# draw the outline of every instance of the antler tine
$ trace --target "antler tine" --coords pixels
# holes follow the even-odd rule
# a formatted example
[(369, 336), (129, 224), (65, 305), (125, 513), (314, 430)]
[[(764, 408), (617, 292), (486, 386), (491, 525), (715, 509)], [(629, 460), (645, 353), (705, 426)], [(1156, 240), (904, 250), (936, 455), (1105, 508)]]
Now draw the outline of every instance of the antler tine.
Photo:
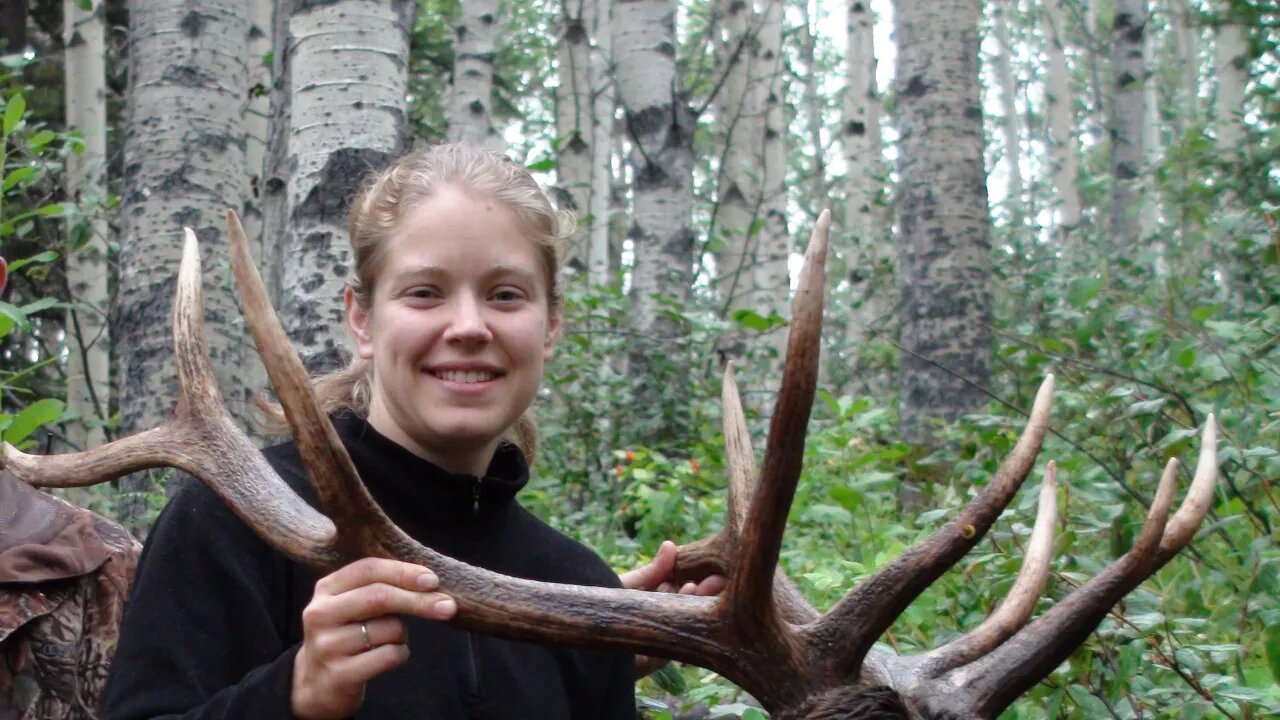
[(187, 228), (173, 309), (175, 361), (181, 392), (173, 418), (167, 424), (84, 452), (50, 456), (34, 456), (23, 453), (4, 443), (4, 466), (18, 478), (33, 485), (49, 487), (85, 486), (106, 482), (132, 472), (166, 466), (179, 468), (203, 481), (248, 524), (260, 533), (272, 532), (275, 544), (298, 560), (315, 565), (331, 564), (335, 558), (330, 546), (335, 531), (331, 523), (294, 494), (235, 425), (224, 408), (209, 365), (203, 331), (198, 242), (193, 232)]
[(1172, 520), (1168, 517), (1178, 465), (1174, 458), (1167, 463), (1146, 521), (1133, 548), (988, 655), (945, 676), (951, 688), (963, 687), (971, 707), (982, 717), (994, 717), (1020, 695), (1047, 675), (1076, 649), (1098, 625), (1117, 602), (1168, 562), (1189, 540), (1209, 509), (1217, 477), (1215, 424), (1212, 417), (1207, 420), (1197, 472), (1186, 497)]
[(817, 220), (806, 254), (797, 292), (792, 303), (792, 327), (789, 334), (784, 373), (770, 426), (760, 485), (751, 502), (737, 552), (737, 564), (725, 593), (724, 602), (735, 622), (757, 630), (773, 626), (776, 620), (772, 591), (774, 577), (788, 514), (802, 467), (807, 426), (816, 389), (825, 283), (825, 263), (831, 219), (830, 210), (824, 210)]
[(1047, 465), (1039, 497), (1037, 515), (1024, 557), (1023, 565), (1011, 589), (996, 610), (978, 627), (961, 637), (928, 653), (921, 659), (920, 674), (925, 677), (932, 677), (968, 663), (989, 652), (1009, 638), (1031, 618), (1037, 600), (1042, 596), (1047, 585), (1053, 553), (1053, 541), (1057, 515), (1056, 480), (1056, 464), (1051, 461)]
[(725, 366), (722, 393), (722, 406), (724, 417), (724, 430), (728, 476), (728, 502), (726, 528), (737, 537), (741, 532), (757, 485), (756, 468), (750, 435), (736, 380), (733, 363), (729, 362)]
[(1019, 440), (991, 481), (954, 519), (867, 579), (833, 607), (811, 632), (810, 642), (816, 646), (837, 648), (835, 666), (842, 675), (856, 677), (867, 654), (877, 639), (912, 601), (983, 538), (1030, 472), (1048, 430), (1054, 375), (1048, 375), (1038, 391), (1026, 426)]
[(1214, 413), (1209, 413), (1201, 437), (1201, 447), (1194, 476), (1187, 497), (1169, 522), (1161, 542), (1161, 563), (1166, 562), (1190, 541), (1209, 509), (1217, 481), (1217, 426)]
[(301, 459), (315, 488), (322, 508), (338, 529), (339, 550), (347, 562), (368, 555), (386, 556), (393, 553), (390, 547), (411, 548), (416, 544), (389, 520), (369, 494), (346, 450), (311, 388), (309, 375), (289, 340), (271, 304), (264, 284), (250, 254), (246, 236), (235, 212), (229, 210), (226, 217), (232, 267), (239, 287), (245, 319), (289, 424)]
[[(731, 574), (733, 559), (737, 553), (742, 527), (757, 485), (757, 474), (750, 437), (732, 363), (725, 366), (722, 396), (726, 453), (728, 472), (728, 502), (725, 528), (715, 536), (680, 546), (677, 555), (677, 564), (672, 577), (677, 582), (698, 581), (710, 574)], [(774, 595), (780, 615), (788, 622), (800, 625), (815, 621), (819, 615), (780, 568), (775, 570)]]

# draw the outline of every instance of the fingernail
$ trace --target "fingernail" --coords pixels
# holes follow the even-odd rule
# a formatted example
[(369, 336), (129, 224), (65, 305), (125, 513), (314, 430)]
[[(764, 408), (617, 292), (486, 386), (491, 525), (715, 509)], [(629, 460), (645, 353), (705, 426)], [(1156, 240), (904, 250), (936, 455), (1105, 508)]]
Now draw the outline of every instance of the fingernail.
[(439, 613), (452, 615), (456, 610), (456, 602), (451, 598), (446, 598), (435, 603), (435, 610)]
[(439, 582), (438, 577), (433, 573), (429, 572), (425, 572), (418, 576), (417, 581), (420, 588), (424, 590), (433, 590), (438, 587)]

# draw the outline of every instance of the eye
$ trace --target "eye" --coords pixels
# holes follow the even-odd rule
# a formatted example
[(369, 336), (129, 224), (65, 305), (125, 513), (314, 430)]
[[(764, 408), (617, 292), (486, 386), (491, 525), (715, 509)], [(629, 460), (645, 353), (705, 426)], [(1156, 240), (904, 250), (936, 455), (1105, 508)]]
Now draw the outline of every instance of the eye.
[(490, 296), (491, 300), (500, 303), (514, 303), (522, 301), (527, 296), (524, 292), (517, 288), (509, 286), (503, 286), (494, 290)]
[(407, 297), (420, 300), (438, 299), (441, 295), (438, 289), (432, 286), (416, 286), (408, 289), (404, 294)]

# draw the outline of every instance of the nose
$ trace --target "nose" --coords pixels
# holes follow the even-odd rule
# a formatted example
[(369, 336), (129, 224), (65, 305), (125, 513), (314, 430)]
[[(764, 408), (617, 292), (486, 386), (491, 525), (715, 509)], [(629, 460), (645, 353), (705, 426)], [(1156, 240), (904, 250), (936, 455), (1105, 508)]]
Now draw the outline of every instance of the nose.
[(450, 344), (472, 345), (489, 343), (492, 339), (492, 333), (486, 320), (483, 299), (464, 293), (454, 299), (453, 310), (444, 333), (444, 340)]

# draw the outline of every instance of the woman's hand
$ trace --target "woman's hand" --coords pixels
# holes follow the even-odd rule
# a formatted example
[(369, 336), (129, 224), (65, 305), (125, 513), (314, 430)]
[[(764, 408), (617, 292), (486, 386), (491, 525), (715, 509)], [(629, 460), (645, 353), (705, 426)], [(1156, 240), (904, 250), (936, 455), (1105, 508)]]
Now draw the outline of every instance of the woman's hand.
[[(676, 545), (670, 541), (664, 541), (653, 559), (645, 565), (620, 575), (624, 588), (704, 596), (718, 595), (728, 583), (722, 575), (708, 575), (697, 583), (687, 582), (682, 586), (678, 586), (669, 579), (675, 568), (678, 555)], [(667, 663), (666, 659), (641, 655), (637, 655), (635, 661), (637, 678), (643, 677), (657, 670)]]
[(364, 558), (348, 565), (317, 581), (313, 598), (302, 613), (304, 640), (295, 660), (292, 679), (291, 710), (297, 720), (323, 720), (353, 716), (363, 702), (365, 684), (373, 678), (405, 663), (409, 656), (406, 629), (398, 615), (409, 615), (434, 620), (448, 620), (457, 612), (454, 599), (435, 591), (439, 579), (426, 567), (382, 558)]

